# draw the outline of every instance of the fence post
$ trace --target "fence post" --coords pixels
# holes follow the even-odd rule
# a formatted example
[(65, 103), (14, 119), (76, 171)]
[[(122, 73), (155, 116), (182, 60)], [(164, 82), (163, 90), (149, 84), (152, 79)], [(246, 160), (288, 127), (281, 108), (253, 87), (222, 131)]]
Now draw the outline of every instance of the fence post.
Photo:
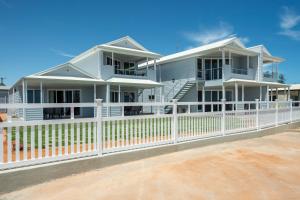
[(289, 99), (290, 113), (290, 122), (294, 121), (293, 120), (292, 116), (293, 112), (292, 114), (293, 110), (293, 103), (291, 99)]
[(98, 152), (98, 156), (101, 156), (102, 154), (102, 141), (103, 143), (102, 138), (102, 99), (96, 99), (97, 113), (97, 144)]
[(157, 113), (155, 114), (160, 115), (160, 106), (157, 106), (156, 109), (157, 109)]
[(225, 103), (226, 100), (224, 99), (222, 99), (222, 115), (221, 126), (221, 130), (223, 137), (225, 134), (225, 116), (226, 118), (225, 113), (225, 106), (226, 108)]
[(255, 100), (256, 104), (256, 127), (258, 131), (259, 129), (259, 99), (257, 99)]
[(70, 117), (72, 119), (74, 119), (74, 108), (73, 105), (70, 109), (71, 114)]
[(4, 134), (4, 129), (0, 127), (0, 164), (4, 163), (3, 162), (3, 155), (4, 151), (3, 148)]
[(276, 99), (275, 110), (276, 108), (275, 119), (275, 124), (277, 128), (278, 125), (278, 99)]
[(175, 144), (177, 143), (178, 135), (178, 125), (177, 127), (178, 122), (177, 107), (177, 102), (178, 100), (176, 99), (174, 99), (172, 100), (173, 104), (173, 130), (172, 128), (173, 132), (173, 139)]

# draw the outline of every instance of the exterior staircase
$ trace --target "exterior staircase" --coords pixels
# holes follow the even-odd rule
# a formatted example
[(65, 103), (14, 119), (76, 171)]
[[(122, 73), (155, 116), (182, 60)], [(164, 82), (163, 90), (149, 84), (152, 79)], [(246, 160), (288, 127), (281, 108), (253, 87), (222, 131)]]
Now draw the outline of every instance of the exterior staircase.
[[(175, 85), (175, 82), (172, 88), (169, 87), (169, 91), (166, 92), (168, 92), (166, 96), (166, 101), (170, 101), (174, 99), (178, 100), (178, 101), (184, 97), (187, 93), (196, 83), (194, 80), (184, 79), (182, 80), (178, 80), (178, 81)], [(166, 106), (165, 108), (165, 112), (168, 113), (170, 113), (172, 109), (172, 106)]]
[(173, 98), (174, 99), (180, 100), (180, 99), (184, 97), (187, 92), (195, 85), (195, 82), (187, 81), (181, 89)]

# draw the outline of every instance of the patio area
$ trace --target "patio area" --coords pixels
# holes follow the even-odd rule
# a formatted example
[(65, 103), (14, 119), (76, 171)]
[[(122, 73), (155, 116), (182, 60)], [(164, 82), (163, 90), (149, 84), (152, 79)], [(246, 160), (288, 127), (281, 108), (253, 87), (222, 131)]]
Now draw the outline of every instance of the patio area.
[(178, 152), (109, 167), (59, 179), (1, 196), (0, 199), (231, 199), (300, 199), (300, 173), (299, 169), (300, 159), (300, 128), (273, 135), (259, 138), (216, 145)]

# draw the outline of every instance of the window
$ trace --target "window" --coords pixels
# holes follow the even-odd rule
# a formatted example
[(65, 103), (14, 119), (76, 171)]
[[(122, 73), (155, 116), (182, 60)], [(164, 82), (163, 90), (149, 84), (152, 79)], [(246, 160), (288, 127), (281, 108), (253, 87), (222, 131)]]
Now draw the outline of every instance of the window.
[(51, 103), (80, 103), (80, 90), (49, 90), (48, 93), (48, 102)]
[(225, 59), (225, 64), (228, 65), (229, 65), (230, 61), (229, 63), (230, 60), (229, 59)]
[(149, 100), (150, 101), (154, 101), (155, 99), (155, 95), (150, 95), (148, 96)]
[(51, 90), (47, 93), (49, 93), (48, 96), (48, 102), (51, 103), (56, 103), (56, 91), (52, 90)]
[(40, 94), (40, 90), (27, 90), (27, 103), (40, 103), (41, 101)]
[(115, 67), (119, 69), (121, 68), (121, 62), (117, 60), (114, 60)]
[(119, 97), (118, 92), (114, 91), (111, 92), (110, 101), (114, 103), (120, 102), (119, 101)]
[(135, 93), (131, 92), (124, 92), (124, 102), (135, 102)]
[(198, 78), (202, 79), (203, 78), (202, 73), (203, 73), (202, 64), (202, 59), (197, 59), (197, 74)]
[(107, 56), (106, 59), (106, 65), (112, 65), (112, 58)]
[(129, 75), (134, 75), (134, 63), (130, 62), (124, 62), (124, 74)]
[(115, 74), (123, 74), (121, 70), (121, 62), (117, 60), (114, 60), (114, 64)]

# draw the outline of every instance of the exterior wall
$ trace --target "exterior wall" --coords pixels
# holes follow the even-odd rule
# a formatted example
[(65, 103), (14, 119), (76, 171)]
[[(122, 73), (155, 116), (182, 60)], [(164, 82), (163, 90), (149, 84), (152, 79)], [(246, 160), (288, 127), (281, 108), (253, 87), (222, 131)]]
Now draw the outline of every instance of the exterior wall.
[(9, 95), (8, 94), (8, 90), (0, 90), (0, 103), (7, 103), (8, 101)]
[(193, 57), (194, 58), (190, 58), (178, 61), (171, 62), (169, 63), (163, 64), (160, 66), (161, 72), (161, 80), (162, 82), (171, 80), (174, 78), (175, 80), (182, 79), (186, 79), (191, 78), (195, 79), (196, 77), (195, 71), (196, 67), (196, 59)]
[(79, 71), (72, 69), (74, 68), (69, 67), (65, 66), (67, 67), (63, 67), (59, 69), (52, 71), (43, 75), (48, 76), (60, 76), (77, 77), (90, 78), (90, 77), (84, 74), (79, 72)]
[(143, 50), (138, 48), (137, 47), (130, 43), (124, 40), (125, 41), (121, 41), (115, 44), (110, 44), (113, 46), (115, 46), (127, 48), (139, 50)]
[(98, 52), (94, 52), (94, 53), (87, 57), (82, 59), (82, 60), (75, 62), (74, 65), (79, 68), (95, 76), (100, 78), (99, 67), (100, 60)]
[[(243, 100), (248, 101), (256, 101), (254, 100), (259, 99), (260, 95), (260, 88), (258, 87), (245, 87), (244, 94), (245, 92), (245, 99)], [(266, 87), (262, 87), (262, 100), (265, 101), (266, 99), (267, 92), (267, 88)], [(239, 93), (240, 95), (242, 92), (240, 88)], [(239, 98), (241, 98), (240, 96)]]

